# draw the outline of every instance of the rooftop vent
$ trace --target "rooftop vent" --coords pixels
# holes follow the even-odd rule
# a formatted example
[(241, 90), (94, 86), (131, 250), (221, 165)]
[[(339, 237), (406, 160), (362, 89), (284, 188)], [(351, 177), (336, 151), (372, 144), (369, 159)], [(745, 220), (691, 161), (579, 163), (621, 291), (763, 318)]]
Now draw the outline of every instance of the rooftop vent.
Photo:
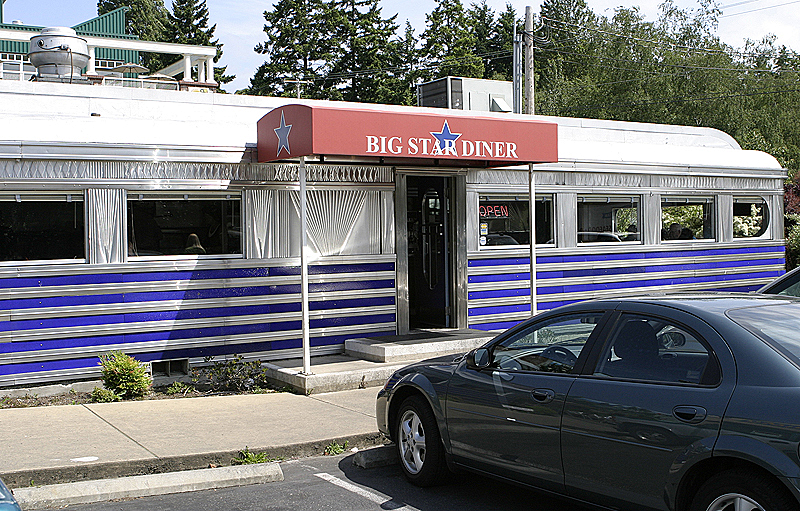
[(35, 66), (40, 77), (45, 76), (64, 78), (80, 78), (82, 69), (88, 64), (89, 59), (88, 48), (86, 40), (77, 36), (75, 30), (65, 27), (53, 27), (43, 29), (40, 35), (32, 37), (30, 41), (30, 49), (28, 55), (31, 63)]

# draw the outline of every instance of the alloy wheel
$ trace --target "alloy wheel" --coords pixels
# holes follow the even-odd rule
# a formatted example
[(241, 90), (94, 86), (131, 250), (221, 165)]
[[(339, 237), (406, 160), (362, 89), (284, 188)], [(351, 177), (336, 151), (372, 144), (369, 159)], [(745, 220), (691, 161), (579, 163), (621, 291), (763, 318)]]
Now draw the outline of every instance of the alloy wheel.
[(764, 511), (764, 508), (751, 498), (741, 494), (735, 493), (728, 493), (717, 498), (708, 506), (707, 511)]
[(403, 414), (400, 423), (400, 451), (402, 463), (408, 472), (412, 474), (417, 474), (422, 468), (424, 464), (426, 451), (426, 441), (425, 432), (419, 416), (414, 410), (406, 410)]

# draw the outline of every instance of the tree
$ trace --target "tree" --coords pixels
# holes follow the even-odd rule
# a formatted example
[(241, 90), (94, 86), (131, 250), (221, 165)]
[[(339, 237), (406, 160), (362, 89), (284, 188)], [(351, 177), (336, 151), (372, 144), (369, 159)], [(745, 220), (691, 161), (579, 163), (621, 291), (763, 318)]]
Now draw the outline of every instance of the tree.
[[(265, 23), (264, 30), (268, 39), (254, 48), (256, 52), (265, 55), (267, 59), (256, 71), (250, 82), (250, 87), (239, 92), (255, 95), (294, 96), (298, 87), (302, 86), (303, 96), (318, 99), (328, 99), (331, 95), (330, 85), (325, 79), (339, 45), (333, 20), (336, 14), (323, 0), (279, 0), (271, 10), (264, 12)], [(288, 84), (285, 79), (299, 79), (311, 81), (307, 84)]]
[(457, 76), (479, 78), (484, 76), (484, 66), (482, 61), (474, 52), (476, 41), (474, 33), (462, 4), (460, 0), (437, 0), (437, 6), (427, 17), (426, 29), (421, 36), (424, 41), (422, 48), (422, 55), (428, 69), (428, 79), (449, 76)]
[[(169, 24), (168, 11), (165, 6), (163, 0), (99, 0), (97, 6), (99, 15), (105, 14), (121, 7), (129, 7), (126, 13), (126, 32), (130, 35), (135, 35), (144, 41), (169, 41)], [(141, 53), (140, 58), (143, 65), (154, 71), (165, 67), (174, 57), (166, 54), (150, 53)]]
[[(215, 46), (218, 50), (213, 62), (218, 62), (222, 55), (222, 44), (213, 38), (216, 25), (209, 27), (209, 12), (205, 0), (172, 0), (172, 13), (168, 13), (169, 27), (169, 40), (175, 43), (206, 46)], [(221, 84), (228, 83), (234, 79), (236, 75), (224, 75), (227, 66), (214, 69), (214, 80)], [(178, 60), (173, 58), (173, 62)]]
[(386, 19), (381, 16), (381, 10), (378, 6), (378, 0), (333, 0), (330, 5), (333, 15), (332, 20), (335, 27), (336, 39), (342, 43), (335, 51), (335, 55), (328, 75), (329, 81), (336, 89), (336, 97), (347, 101), (380, 103), (391, 102), (395, 95), (392, 91), (395, 73), (392, 71), (398, 63), (395, 46), (390, 42), (398, 27), (395, 22), (396, 16)]

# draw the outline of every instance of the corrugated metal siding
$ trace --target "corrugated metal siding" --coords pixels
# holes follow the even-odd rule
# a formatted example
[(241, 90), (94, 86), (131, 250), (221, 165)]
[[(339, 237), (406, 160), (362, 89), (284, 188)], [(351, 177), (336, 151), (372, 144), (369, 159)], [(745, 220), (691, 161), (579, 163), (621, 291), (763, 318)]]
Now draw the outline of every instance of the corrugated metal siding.
[[(587, 299), (667, 291), (753, 291), (784, 272), (784, 245), (777, 244), (773, 246), (741, 246), (734, 248), (666, 247), (657, 251), (579, 255), (537, 255), (537, 304), (540, 311)], [(470, 256), (468, 273), (469, 327), (477, 329), (492, 330), (507, 328), (530, 316), (530, 286), (529, 257), (495, 256)]]
[[(143, 361), (270, 352), (299, 349), (302, 345), (299, 267), (276, 261), (258, 261), (137, 264), (93, 266), (88, 274), (86, 264), (63, 267), (0, 270), (0, 387), (98, 376), (98, 354), (119, 349)], [(309, 275), (311, 346), (336, 348), (353, 335), (377, 335), (395, 333), (395, 256), (376, 256), (368, 263), (310, 265)]]
[(73, 27), (76, 31), (94, 35), (121, 36), (126, 35), (126, 27), (125, 12), (129, 9), (126, 7), (122, 7), (104, 14), (90, 20), (88, 20)]

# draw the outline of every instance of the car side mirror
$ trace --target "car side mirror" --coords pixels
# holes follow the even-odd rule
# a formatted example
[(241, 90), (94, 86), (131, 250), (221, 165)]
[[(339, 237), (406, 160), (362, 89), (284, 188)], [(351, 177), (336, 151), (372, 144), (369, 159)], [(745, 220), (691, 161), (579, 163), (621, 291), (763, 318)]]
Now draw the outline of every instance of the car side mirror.
[(466, 357), (466, 364), (468, 368), (479, 371), (488, 368), (490, 364), (490, 350), (486, 348), (478, 348), (469, 352)]

